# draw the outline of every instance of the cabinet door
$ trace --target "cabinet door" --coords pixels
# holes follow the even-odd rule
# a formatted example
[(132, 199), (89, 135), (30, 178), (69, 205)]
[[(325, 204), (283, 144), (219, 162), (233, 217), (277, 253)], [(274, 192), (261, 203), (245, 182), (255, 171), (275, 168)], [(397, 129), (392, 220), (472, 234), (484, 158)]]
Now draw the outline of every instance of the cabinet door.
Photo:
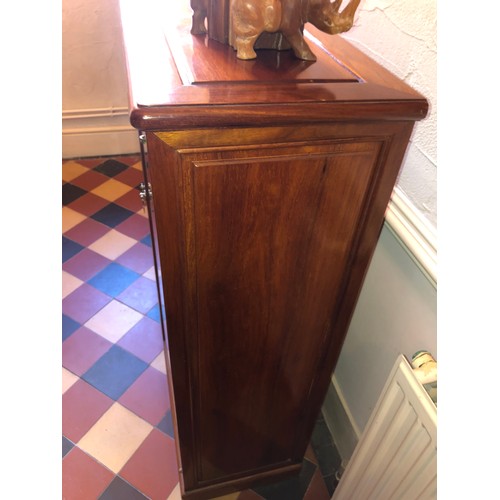
[(254, 144), (248, 138), (233, 146), (230, 140), (242, 134), (215, 132), (186, 134), (151, 134), (149, 142), (151, 175), (162, 270), (178, 432), (185, 490), (200, 487), (301, 463), (312, 426), (311, 404), (317, 407), (318, 377), (323, 374), (326, 351), (342, 342), (345, 332), (335, 326), (367, 216), (387, 153), (387, 138), (366, 137), (333, 139), (321, 137), (316, 129), (314, 139)]

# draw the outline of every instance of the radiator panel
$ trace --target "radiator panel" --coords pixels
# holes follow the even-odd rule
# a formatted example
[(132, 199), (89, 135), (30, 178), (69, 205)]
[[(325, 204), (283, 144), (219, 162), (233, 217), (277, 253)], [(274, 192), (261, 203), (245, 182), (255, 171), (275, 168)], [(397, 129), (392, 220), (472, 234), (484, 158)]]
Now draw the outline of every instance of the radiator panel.
[(437, 412), (436, 407), (413, 373), (411, 367), (404, 356), (400, 356), (394, 366), (367, 425), (333, 496), (333, 500), (420, 500), (435, 499), (437, 495), (437, 461), (436, 457), (437, 445)]

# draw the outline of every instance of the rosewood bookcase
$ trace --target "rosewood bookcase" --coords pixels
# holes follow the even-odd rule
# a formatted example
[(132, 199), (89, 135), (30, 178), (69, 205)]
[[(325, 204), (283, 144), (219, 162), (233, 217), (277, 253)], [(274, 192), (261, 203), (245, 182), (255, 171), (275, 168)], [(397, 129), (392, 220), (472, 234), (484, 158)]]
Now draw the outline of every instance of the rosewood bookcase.
[(254, 61), (238, 61), (232, 48), (207, 37), (190, 35), (191, 12), (187, 1), (173, 13), (172, 3), (122, 1), (121, 10), (130, 86), (130, 121), (142, 137), (145, 190), (142, 194), (149, 208), (166, 346), (166, 354), (182, 492), (185, 498), (208, 498), (298, 473), (325, 395), (372, 255), (378, 239), (384, 216), (415, 122), (425, 117), (428, 107), (426, 99), (339, 36), (328, 36), (306, 25), (306, 38), (318, 60), (313, 63), (297, 60), (290, 51), (261, 50)]

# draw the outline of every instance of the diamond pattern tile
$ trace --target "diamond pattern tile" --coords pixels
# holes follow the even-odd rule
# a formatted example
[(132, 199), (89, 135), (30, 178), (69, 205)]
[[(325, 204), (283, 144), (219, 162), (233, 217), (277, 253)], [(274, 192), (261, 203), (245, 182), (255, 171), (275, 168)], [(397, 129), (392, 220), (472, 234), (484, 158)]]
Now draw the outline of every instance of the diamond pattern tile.
[(133, 214), (133, 212), (125, 208), (114, 203), (110, 203), (100, 210), (91, 216), (95, 220), (104, 224), (112, 228), (125, 221), (129, 217)]
[(63, 271), (81, 280), (86, 281), (94, 276), (111, 262), (111, 260), (87, 248), (85, 248), (69, 260), (64, 262), (63, 267)]
[(127, 169), (127, 165), (122, 162), (115, 159), (109, 159), (104, 161), (94, 168), (94, 170), (105, 175), (109, 177), (113, 177), (117, 175)]
[[(157, 500), (181, 500), (175, 448), (175, 435), (170, 405), (165, 358), (169, 348), (162, 335), (148, 215), (140, 200), (137, 187), (143, 181), (141, 158), (135, 155), (112, 158), (89, 158), (62, 161), (62, 236), (62, 395), (63, 413), (62, 428), (63, 498), (70, 500)], [(338, 465), (338, 455), (325, 428), (324, 422), (319, 421), (314, 436), (315, 441), (308, 449), (301, 473), (297, 478), (255, 489), (222, 496), (219, 500), (297, 499), (304, 500), (321, 500), (329, 498), (336, 484), (334, 468)]]
[(80, 323), (84, 323), (91, 318), (112, 299), (108, 296), (84, 282), (80, 287), (63, 299), (62, 306), (62, 310), (63, 314)]
[(115, 343), (143, 318), (141, 313), (116, 300), (113, 300), (91, 317), (85, 324), (86, 327), (105, 338), (111, 342)]
[(175, 477), (178, 467), (176, 457), (174, 440), (155, 428), (147, 437), (128, 462), (120, 472), (120, 476), (151, 498), (167, 498), (173, 490), (178, 482)]
[(80, 188), (70, 183), (66, 183), (62, 188), (62, 199), (63, 205), (67, 205), (73, 201), (86, 194), (86, 190)]
[(86, 381), (94, 387), (114, 400), (118, 399), (134, 382), (140, 374), (146, 370), (147, 364), (121, 348), (115, 345), (108, 350), (97, 362), (82, 375), (82, 379)]
[(77, 277), (64, 271), (62, 273), (62, 298), (64, 298), (70, 294), (82, 285), (83, 281)]
[(111, 260), (115, 260), (132, 247), (137, 244), (137, 241), (113, 229), (107, 233), (89, 246), (88, 248)]
[[(147, 317), (142, 317), (125, 335), (121, 337), (117, 344), (144, 361), (158, 369), (158, 367), (153, 362), (155, 358), (160, 357), (164, 368), (163, 351), (163, 342), (161, 328), (159, 323)], [(159, 371), (166, 371), (160, 369)]]
[(62, 407), (63, 411), (62, 428), (63, 435), (76, 444), (100, 418), (109, 407), (113, 404), (113, 400), (81, 379), (80, 379), (67, 390), (63, 396)]
[(78, 441), (77, 446), (87, 453), (95, 458), (114, 473), (118, 474), (124, 466), (141, 445), (153, 429), (151, 425), (118, 403), (114, 403), (88, 432)]
[(125, 392), (118, 401), (124, 406), (132, 411), (154, 426), (158, 425), (162, 419), (170, 409), (170, 403), (167, 385), (167, 380), (166, 375), (153, 368), (150, 367), (145, 370)]
[(62, 471), (62, 499), (82, 500), (97, 499), (114, 478), (114, 473), (76, 446), (63, 458)]
[(73, 257), (82, 250), (85, 248), (81, 245), (75, 242), (70, 239), (63, 236), (62, 241), (62, 259), (63, 263)]
[[(140, 276), (139, 274), (115, 262), (112, 262), (87, 282), (91, 285), (102, 292), (112, 297), (115, 297), (134, 285), (136, 281)], [(125, 304), (127, 302), (122, 300)]]
[(109, 231), (109, 227), (105, 226), (105, 225), (91, 219), (86, 219), (81, 222), (65, 233), (65, 236), (71, 240), (85, 247), (89, 246), (91, 244)]

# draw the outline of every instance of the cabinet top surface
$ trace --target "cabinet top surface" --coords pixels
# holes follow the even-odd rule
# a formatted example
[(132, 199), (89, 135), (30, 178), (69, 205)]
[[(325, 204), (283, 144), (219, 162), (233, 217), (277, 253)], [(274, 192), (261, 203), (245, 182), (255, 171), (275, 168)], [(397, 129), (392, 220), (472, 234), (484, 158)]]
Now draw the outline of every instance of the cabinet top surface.
[(157, 0), (120, 0), (122, 24), (129, 77), (131, 124), (142, 130), (214, 126), (263, 125), (270, 119), (274, 123), (303, 123), (306, 115), (308, 121), (320, 121), (362, 119), (394, 119), (421, 120), (427, 112), (427, 103), (424, 97), (354, 47), (338, 35), (333, 36), (324, 34), (310, 25), (306, 25), (305, 39), (317, 58), (316, 63), (296, 59), (291, 51), (259, 50), (257, 59), (246, 61), (238, 60), (232, 47), (210, 39), (205, 35), (190, 35), (192, 12), (188, 0), (169, 2)]

